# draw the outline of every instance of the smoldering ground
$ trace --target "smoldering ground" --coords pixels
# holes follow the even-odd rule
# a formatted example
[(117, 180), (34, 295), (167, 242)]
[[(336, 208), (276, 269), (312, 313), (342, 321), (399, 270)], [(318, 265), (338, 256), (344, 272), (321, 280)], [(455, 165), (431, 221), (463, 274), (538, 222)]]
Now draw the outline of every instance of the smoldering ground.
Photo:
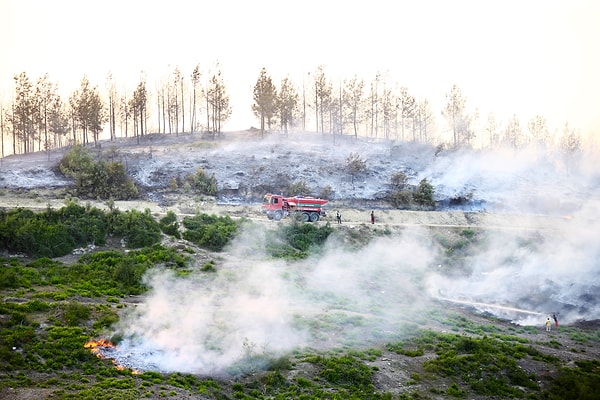
[[(407, 331), (426, 322), (429, 309), (443, 310), (443, 300), (470, 304), (483, 311), (524, 324), (543, 324), (547, 313), (556, 313), (563, 323), (600, 318), (598, 298), (600, 283), (598, 263), (600, 249), (597, 239), (598, 215), (598, 179), (582, 160), (579, 174), (566, 173), (560, 163), (520, 155), (458, 154), (445, 154), (415, 177), (428, 177), (436, 188), (446, 192), (475, 190), (477, 196), (491, 199), (504, 212), (522, 209), (523, 223), (514, 229), (485, 229), (463, 261), (465, 268), (457, 273), (439, 262), (444, 252), (424, 228), (408, 227), (398, 236), (381, 237), (358, 249), (348, 249), (334, 234), (323, 251), (302, 262), (274, 261), (263, 252), (268, 244), (268, 228), (263, 225), (246, 227), (223, 255), (215, 273), (195, 273), (185, 276), (155, 271), (146, 276), (146, 283), (150, 289), (143, 303), (122, 318), (115, 332), (124, 338), (120, 346), (121, 363), (135, 368), (208, 374), (234, 373), (248, 367), (260, 367), (257, 362), (299, 349), (329, 349), (337, 347), (358, 347), (402, 338)], [(540, 230), (526, 224), (527, 214), (565, 215), (559, 227)]]
[(576, 321), (600, 319), (600, 244), (597, 239), (599, 222), (600, 202), (591, 201), (577, 212), (564, 218), (564, 222), (554, 230), (540, 231), (527, 229), (503, 231), (489, 231), (485, 233), (485, 238), (469, 260), (469, 273), (458, 277), (438, 274), (429, 276), (427, 284), (432, 295), (463, 303), (474, 302), (474, 307), (504, 318), (509, 318), (520, 324), (531, 325), (542, 324), (547, 315), (556, 314), (563, 323), (571, 323)]
[[(427, 236), (418, 231), (395, 238), (382, 238), (359, 250), (347, 251), (333, 238), (322, 255), (300, 262), (271, 261), (264, 257), (264, 228), (255, 226), (239, 235), (216, 273), (201, 273), (180, 277), (169, 271), (155, 271), (144, 277), (150, 289), (143, 303), (122, 318), (117, 331), (124, 338), (119, 347), (118, 362), (135, 368), (208, 374), (228, 373), (244, 367), (245, 362), (286, 354), (295, 349), (325, 349), (343, 346), (360, 347), (375, 342), (400, 337), (411, 320), (427, 303), (423, 285), (423, 277), (433, 256)], [(137, 357), (144, 360), (135, 366)]]

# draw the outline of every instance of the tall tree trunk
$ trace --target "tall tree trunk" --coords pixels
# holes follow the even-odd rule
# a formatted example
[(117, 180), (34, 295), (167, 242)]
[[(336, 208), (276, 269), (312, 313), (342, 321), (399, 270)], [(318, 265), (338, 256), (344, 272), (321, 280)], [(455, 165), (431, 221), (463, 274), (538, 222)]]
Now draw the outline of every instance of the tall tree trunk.
[(184, 90), (183, 83), (183, 79), (181, 79), (181, 99), (182, 117), (182, 133), (185, 133), (185, 114), (184, 105), (185, 101), (184, 99), (184, 95), (183, 88)]

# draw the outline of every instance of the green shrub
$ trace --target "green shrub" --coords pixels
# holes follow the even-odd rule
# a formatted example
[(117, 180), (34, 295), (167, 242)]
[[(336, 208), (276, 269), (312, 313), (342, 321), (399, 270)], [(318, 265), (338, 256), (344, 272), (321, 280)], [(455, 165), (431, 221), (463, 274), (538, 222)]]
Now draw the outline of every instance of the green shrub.
[(577, 368), (565, 368), (561, 370), (559, 375), (554, 380), (550, 389), (544, 393), (544, 399), (553, 400), (590, 400), (598, 398), (598, 393), (600, 393), (600, 361), (596, 360), (590, 360), (588, 361), (575, 361)]
[(331, 384), (350, 387), (354, 387), (359, 390), (371, 387), (372, 382), (373, 370), (369, 367), (353, 357), (347, 355), (339, 357), (328, 357), (316, 356), (306, 360), (320, 367), (319, 375)]
[(172, 236), (176, 238), (180, 238), (181, 234), (179, 230), (179, 223), (176, 214), (170, 210), (164, 217), (159, 220), (159, 224), (162, 232), (168, 235)]
[(65, 308), (63, 318), (66, 324), (70, 326), (75, 326), (79, 325), (83, 321), (88, 320), (91, 314), (90, 308), (83, 304), (76, 302), (69, 302)]
[(435, 206), (434, 193), (434, 189), (432, 185), (428, 182), (426, 178), (423, 178), (420, 182), (414, 194), (414, 199), (416, 203), (424, 207), (428, 208), (432, 208)]
[(58, 166), (60, 171), (66, 176), (74, 179), (78, 196), (86, 198), (93, 198), (125, 200), (137, 197), (139, 193), (135, 184), (131, 178), (127, 176), (124, 165), (120, 162), (116, 161), (106, 162), (102, 160), (96, 161), (86, 148), (76, 144), (73, 149), (63, 156)]
[(43, 212), (38, 213), (18, 208), (0, 214), (0, 246), (9, 251), (40, 257), (56, 257), (69, 254), (73, 249), (91, 244), (104, 245), (107, 232), (107, 220), (104, 212), (96, 208), (85, 208), (74, 203), (70, 203), (59, 210), (48, 209)]
[(195, 243), (201, 247), (215, 251), (221, 251), (237, 231), (237, 224), (228, 216), (220, 216), (204, 214), (199, 214), (193, 217), (187, 217), (183, 219), (183, 224), (186, 229), (183, 233), (183, 238)]
[(270, 255), (277, 258), (294, 259), (302, 259), (308, 257), (311, 251), (315, 251), (322, 247), (329, 236), (334, 230), (328, 222), (326, 225), (320, 226), (295, 221), (288, 225), (282, 225), (277, 230), (267, 233), (273, 237), (267, 241), (269, 244), (267, 249)]
[(289, 185), (286, 192), (291, 196), (310, 196), (311, 192), (310, 188), (307, 183), (303, 180), (299, 180), (289, 184)]
[(209, 176), (202, 168), (198, 168), (193, 174), (189, 174), (185, 179), (185, 182), (189, 188), (199, 193), (211, 196), (215, 196), (217, 193), (217, 181), (214, 175)]
[(408, 189), (403, 189), (399, 191), (394, 190), (388, 195), (388, 200), (393, 207), (400, 209), (410, 209), (414, 203), (413, 194), (412, 190)]
[(128, 248), (139, 248), (152, 245), (160, 242), (161, 236), (161, 230), (159, 224), (151, 214), (149, 208), (143, 212), (136, 210), (130, 210), (123, 212), (116, 210), (112, 210), (110, 218), (112, 223), (111, 228), (112, 232), (123, 237)]

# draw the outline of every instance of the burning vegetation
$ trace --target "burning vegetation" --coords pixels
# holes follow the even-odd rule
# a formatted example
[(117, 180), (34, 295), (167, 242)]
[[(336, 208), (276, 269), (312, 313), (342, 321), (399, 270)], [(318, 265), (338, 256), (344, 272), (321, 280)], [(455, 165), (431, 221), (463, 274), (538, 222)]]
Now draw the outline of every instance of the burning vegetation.
[(139, 374), (142, 372), (140, 370), (124, 365), (120, 364), (117, 357), (118, 353), (118, 347), (110, 341), (106, 339), (98, 339), (100, 340), (89, 341), (84, 344), (84, 348), (90, 349), (91, 353), (97, 356), (98, 358), (111, 360), (117, 370), (122, 370), (129, 369), (134, 374)]

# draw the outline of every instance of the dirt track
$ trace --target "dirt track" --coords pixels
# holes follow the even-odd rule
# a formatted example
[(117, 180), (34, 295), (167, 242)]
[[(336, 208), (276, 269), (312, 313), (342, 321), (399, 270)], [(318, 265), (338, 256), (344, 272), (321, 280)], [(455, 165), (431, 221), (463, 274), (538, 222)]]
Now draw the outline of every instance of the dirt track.
[[(559, 230), (567, 228), (572, 217), (568, 216), (558, 216), (511, 214), (496, 214), (484, 212), (436, 211), (375, 210), (376, 226), (418, 226), (457, 227), (484, 227), (488, 229), (541, 230)], [(247, 205), (225, 204), (219, 204), (213, 200), (196, 201), (188, 195), (176, 196), (177, 201), (168, 207), (162, 206), (155, 202), (145, 200), (123, 201), (115, 201), (114, 206), (122, 211), (134, 209), (141, 210), (149, 209), (153, 215), (162, 215), (169, 211), (174, 211), (178, 216), (193, 215), (199, 212), (208, 214), (223, 215), (228, 215), (232, 217), (244, 217), (256, 220), (268, 220), (261, 212), (260, 204)], [(51, 193), (46, 193), (42, 191), (33, 191), (25, 195), (6, 193), (0, 196), (0, 207), (8, 209), (21, 207), (41, 211), (49, 207), (56, 209), (63, 207), (68, 201), (63, 198), (57, 198)], [(366, 209), (346, 208), (333, 202), (328, 205), (328, 216), (322, 219), (323, 222), (335, 223), (335, 211), (340, 210), (344, 225), (370, 224), (370, 210)], [(81, 204), (88, 204), (101, 209), (108, 209), (107, 202), (99, 201), (79, 200)]]

